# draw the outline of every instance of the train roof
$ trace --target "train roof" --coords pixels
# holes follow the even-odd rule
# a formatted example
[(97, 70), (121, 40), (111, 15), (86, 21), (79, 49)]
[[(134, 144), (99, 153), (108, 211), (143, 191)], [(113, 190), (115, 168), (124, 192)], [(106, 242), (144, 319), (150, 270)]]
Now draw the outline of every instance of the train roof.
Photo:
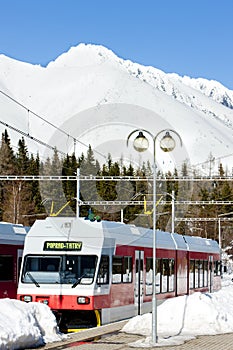
[[(153, 243), (153, 230), (148, 228), (138, 227), (134, 225), (126, 224), (119, 222), (107, 221), (93, 222), (84, 218), (66, 217), (49, 217), (44, 220), (37, 220), (32, 227), (30, 231), (30, 236), (44, 237), (44, 239), (60, 239), (69, 238), (71, 241), (82, 238), (90, 239), (94, 244), (94, 240), (99, 246), (104, 239), (117, 245), (127, 245), (147, 247), (152, 247)], [(219, 247), (217, 242), (212, 240), (198, 237), (180, 235), (176, 233), (173, 233), (156, 230), (156, 247), (160, 249), (188, 250), (190, 251), (219, 253)]]
[[(148, 228), (138, 227), (134, 225), (130, 225), (118, 222), (103, 221), (102, 226), (106, 236), (107, 235), (116, 237), (117, 243), (120, 244), (126, 244), (150, 247), (152, 246), (153, 236), (153, 230)], [(175, 234), (174, 235), (169, 232), (157, 230), (156, 233), (156, 247), (162, 249), (174, 249), (187, 250), (187, 245), (181, 235)]]
[(26, 234), (30, 231), (30, 227), (21, 225), (19, 224), (14, 224), (6, 222), (0, 222), (0, 244), (22, 245), (24, 242)]
[(220, 252), (220, 248), (217, 242), (217, 241), (210, 239), (204, 238), (197, 236), (189, 236), (185, 235), (184, 238), (184, 239), (187, 243), (187, 244), (189, 251), (202, 252), (216, 253), (219, 254)]

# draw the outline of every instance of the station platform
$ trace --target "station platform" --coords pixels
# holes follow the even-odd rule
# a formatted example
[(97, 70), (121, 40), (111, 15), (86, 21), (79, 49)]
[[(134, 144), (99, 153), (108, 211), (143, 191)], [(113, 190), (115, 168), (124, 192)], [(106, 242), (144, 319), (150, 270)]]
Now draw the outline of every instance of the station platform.
[[(85, 330), (75, 333), (69, 334), (66, 339), (61, 342), (48, 344), (42, 349), (59, 350), (65, 349), (80, 350), (130, 350), (134, 349), (141, 350), (145, 350), (145, 347), (135, 347), (135, 342), (145, 338), (144, 336), (125, 333), (120, 331), (127, 322), (128, 321), (122, 321), (103, 326)], [(195, 350), (233, 350), (233, 332), (228, 334), (224, 334), (207, 336), (199, 336), (196, 338), (188, 341), (181, 345), (171, 346), (161, 346), (158, 344), (152, 349), (162, 350)], [(153, 348), (146, 348), (151, 349)]]

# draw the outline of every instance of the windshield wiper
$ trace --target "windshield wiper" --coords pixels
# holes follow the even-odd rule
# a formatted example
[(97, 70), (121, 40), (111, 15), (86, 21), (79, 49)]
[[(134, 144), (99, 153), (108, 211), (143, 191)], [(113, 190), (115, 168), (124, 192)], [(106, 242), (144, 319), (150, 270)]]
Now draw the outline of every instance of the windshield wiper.
[(27, 274), (31, 280), (36, 286), (36, 287), (40, 287), (40, 285), (38, 283), (31, 274), (30, 272), (27, 272)]
[(75, 288), (79, 283), (80, 285), (80, 283), (82, 279), (83, 278), (87, 276), (87, 275), (85, 272), (84, 274), (80, 276), (72, 286), (71, 288)]

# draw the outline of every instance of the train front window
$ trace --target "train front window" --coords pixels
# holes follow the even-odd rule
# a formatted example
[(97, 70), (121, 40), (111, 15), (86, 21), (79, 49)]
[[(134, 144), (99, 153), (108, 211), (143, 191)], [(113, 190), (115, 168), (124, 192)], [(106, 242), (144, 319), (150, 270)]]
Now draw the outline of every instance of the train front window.
[(60, 276), (61, 256), (27, 256), (25, 259), (22, 278), (22, 282), (27, 283), (34, 283), (37, 287), (41, 283), (60, 283)]
[(96, 267), (97, 256), (77, 255), (71, 255), (51, 256), (45, 255), (47, 256), (27, 256), (25, 259), (22, 278), (22, 282), (27, 283), (34, 283), (38, 288), (42, 283), (57, 284), (71, 284), (72, 287), (75, 287), (79, 284), (89, 284), (93, 283), (94, 276)]
[(68, 255), (63, 257), (61, 271), (61, 283), (66, 284), (70, 284), (74, 287), (79, 284), (91, 284), (93, 283), (96, 267), (97, 260), (97, 256), (91, 255)]

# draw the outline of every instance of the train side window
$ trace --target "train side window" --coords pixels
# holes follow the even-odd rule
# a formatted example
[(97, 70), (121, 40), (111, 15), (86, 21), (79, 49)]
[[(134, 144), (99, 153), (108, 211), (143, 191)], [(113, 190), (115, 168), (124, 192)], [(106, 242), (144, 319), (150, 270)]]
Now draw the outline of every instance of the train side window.
[(167, 259), (162, 259), (162, 293), (164, 293), (168, 291), (168, 283), (169, 279), (168, 281), (169, 269), (169, 260)]
[(153, 289), (153, 258), (146, 258), (146, 287), (145, 294), (148, 295), (152, 295)]
[(162, 293), (167, 292), (167, 267), (168, 269), (167, 259), (162, 259), (162, 264), (161, 268), (162, 266), (161, 275), (162, 280), (161, 287), (161, 291)]
[(199, 260), (195, 260), (195, 283), (194, 288), (198, 288), (199, 284)]
[(206, 260), (190, 260), (190, 266), (189, 281), (189, 285), (190, 289), (196, 288), (200, 288), (206, 286), (208, 286), (208, 261)]
[(0, 256), (0, 281), (13, 281), (14, 279), (14, 260), (13, 256)]
[(189, 287), (190, 289), (194, 289), (195, 287), (195, 260), (190, 260), (190, 265), (189, 280)]
[(205, 259), (203, 263), (204, 269), (204, 286), (207, 287), (208, 285), (208, 261), (206, 260)]
[(199, 260), (199, 265), (198, 269), (199, 277), (199, 287), (203, 287), (204, 283), (204, 274), (203, 261), (201, 260)]
[(112, 265), (112, 283), (131, 283), (132, 281), (132, 257), (130, 256), (113, 256)]
[(175, 273), (174, 269), (175, 267), (175, 263), (174, 259), (169, 259), (169, 267), (168, 274), (169, 272), (168, 279), (168, 290), (169, 292), (174, 291), (175, 283), (175, 279), (174, 275)]
[(221, 274), (221, 262), (219, 261), (214, 261), (214, 276), (220, 276)]
[(130, 256), (124, 256), (123, 259), (123, 283), (128, 283), (132, 282), (132, 257)]
[(112, 267), (112, 282), (115, 283), (121, 283), (122, 281), (122, 274), (123, 270), (122, 265), (122, 256), (113, 256)]
[(195, 288), (200, 288), (208, 285), (208, 261), (202, 260), (191, 260), (190, 263), (190, 279), (189, 286), (190, 284), (190, 289)]
[[(147, 258), (146, 259), (146, 295), (152, 295), (153, 291), (153, 258), (149, 258), (151, 257)], [(156, 294), (161, 293), (161, 281), (162, 277), (161, 270), (161, 260), (163, 259), (156, 259)]]
[(174, 291), (174, 268), (175, 264), (174, 263), (174, 259), (169, 259), (165, 258), (167, 259), (162, 259), (162, 283), (161, 285), (162, 289), (162, 293)]
[[(156, 293), (161, 293), (162, 287), (162, 259), (156, 259)], [(152, 260), (153, 262), (153, 259)]]
[(97, 284), (108, 284), (109, 282), (109, 256), (103, 255), (101, 257), (100, 266), (99, 264), (99, 269), (97, 277)]

